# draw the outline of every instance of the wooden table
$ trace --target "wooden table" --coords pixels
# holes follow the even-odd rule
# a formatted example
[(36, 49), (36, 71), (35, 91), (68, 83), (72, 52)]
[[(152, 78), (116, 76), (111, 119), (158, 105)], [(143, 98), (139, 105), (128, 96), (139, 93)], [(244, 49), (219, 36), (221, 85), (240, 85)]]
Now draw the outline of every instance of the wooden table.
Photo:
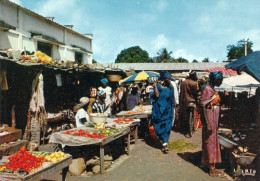
[[(133, 129), (134, 131), (134, 139), (136, 144), (138, 137), (138, 127), (140, 124), (140, 119), (135, 119), (134, 122), (132, 122), (128, 125), (124, 127), (129, 127), (130, 129), (130, 133)], [(107, 120), (107, 124), (115, 124), (113, 121), (117, 118), (108, 118)]]
[(127, 135), (127, 152), (129, 156), (130, 154), (130, 128), (128, 127), (123, 130), (123, 131), (118, 134), (113, 135), (108, 137), (104, 139), (102, 139), (102, 141), (98, 144), (100, 147), (100, 172), (103, 173), (104, 173), (104, 146), (109, 143), (123, 136)]
[(34, 181), (43, 179), (52, 174), (58, 171), (62, 170), (62, 180), (65, 181), (66, 175), (68, 171), (68, 166), (71, 164), (72, 160), (72, 156), (70, 155), (64, 159), (49, 166), (45, 168), (43, 168), (33, 173), (31, 173), (25, 176), (17, 176), (13, 174), (8, 174), (0, 173), (0, 180), (13, 180), (18, 181), (16, 180), (25, 181)]
[[(57, 143), (66, 145), (70, 146), (74, 146), (93, 145), (98, 145), (100, 148), (100, 172), (103, 173), (104, 171), (104, 149), (105, 145), (124, 136), (127, 136), (127, 154), (130, 155), (130, 127), (125, 127), (127, 128), (124, 128), (119, 132), (112, 135), (108, 137), (101, 139), (86, 138), (86, 141), (81, 139), (80, 144), (74, 145), (76, 144), (72, 144), (65, 142), (60, 141), (62, 140), (55, 140), (52, 136), (54, 137), (57, 136), (61, 136), (61, 135), (65, 137), (69, 136), (68, 138), (72, 139), (74, 137), (70, 135), (65, 135), (60, 132), (55, 133), (51, 136), (49, 143)], [(81, 128), (76, 128), (79, 129)], [(83, 139), (85, 139), (84, 137)]]

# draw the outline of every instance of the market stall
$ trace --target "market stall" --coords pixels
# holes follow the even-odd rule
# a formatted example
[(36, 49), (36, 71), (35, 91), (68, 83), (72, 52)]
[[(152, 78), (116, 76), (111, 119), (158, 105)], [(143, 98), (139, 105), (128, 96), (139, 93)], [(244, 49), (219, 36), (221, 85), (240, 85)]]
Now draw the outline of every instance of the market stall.
[(18, 152), (13, 155), (9, 156), (4, 156), (0, 162), (0, 180), (12, 180), (31, 181), (40, 180), (45, 178), (49, 175), (62, 170), (62, 180), (66, 180), (65, 179), (68, 169), (68, 167), (71, 163), (72, 159), (71, 155), (60, 152), (51, 153), (47, 152), (32, 152), (26, 151), (26, 149), (23, 145)]
[[(224, 79), (222, 85), (215, 89), (221, 92), (224, 91), (221, 101), (222, 107), (219, 122), (219, 127), (218, 134), (219, 142), (223, 149), (224, 157), (229, 163), (230, 167), (230, 171), (233, 177), (255, 176), (259, 172), (258, 162), (259, 164), (259, 140), (258, 142), (260, 122), (259, 119), (260, 108), (259, 67), (260, 56), (259, 51), (250, 54), (226, 65), (226, 68), (230, 68), (239, 72), (239, 75), (234, 76)], [(226, 107), (228, 103), (228, 108)]]
[(132, 110), (128, 111), (122, 111), (115, 115), (119, 118), (127, 118), (140, 119), (140, 123), (136, 128), (135, 131), (135, 141), (137, 138), (138, 130), (138, 126), (141, 128), (139, 130), (141, 137), (146, 137), (146, 135), (150, 122), (150, 118), (152, 114), (152, 105), (141, 105), (139, 106), (135, 106)]
[(100, 149), (100, 172), (103, 173), (104, 171), (104, 147), (111, 142), (116, 140), (122, 137), (127, 136), (127, 151), (129, 156), (130, 154), (130, 128), (128, 127), (123, 128), (119, 129), (102, 129), (102, 130), (94, 128), (87, 128), (83, 127), (60, 132), (58, 132), (51, 135), (49, 143), (56, 143), (71, 146), (95, 145), (98, 145)]

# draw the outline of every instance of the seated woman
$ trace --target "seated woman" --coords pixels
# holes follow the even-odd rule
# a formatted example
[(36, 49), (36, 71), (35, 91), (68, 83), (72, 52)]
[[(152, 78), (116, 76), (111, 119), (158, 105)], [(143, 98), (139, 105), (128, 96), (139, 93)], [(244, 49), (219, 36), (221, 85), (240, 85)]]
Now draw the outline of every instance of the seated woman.
[(88, 105), (89, 101), (89, 98), (87, 97), (82, 97), (80, 100), (80, 107), (81, 107), (77, 112), (75, 117), (76, 121), (76, 126), (77, 128), (83, 126), (85, 126), (83, 125), (87, 122), (90, 122), (89, 116), (87, 112)]

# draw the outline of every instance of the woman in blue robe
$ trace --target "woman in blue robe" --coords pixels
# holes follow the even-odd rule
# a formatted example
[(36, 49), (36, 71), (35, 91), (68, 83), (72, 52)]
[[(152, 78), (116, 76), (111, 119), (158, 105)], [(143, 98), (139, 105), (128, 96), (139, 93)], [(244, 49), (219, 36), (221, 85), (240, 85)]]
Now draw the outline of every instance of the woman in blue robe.
[(151, 116), (153, 126), (154, 126), (157, 137), (159, 138), (162, 143), (162, 150), (164, 153), (168, 150), (167, 146), (170, 135), (172, 125), (174, 106), (174, 96), (173, 87), (170, 83), (171, 79), (171, 75), (170, 73), (166, 71), (167, 72), (162, 72), (160, 76), (163, 81), (163, 84), (157, 83), (154, 84), (154, 91), (151, 95), (151, 101), (153, 105), (152, 114), (152, 118)]

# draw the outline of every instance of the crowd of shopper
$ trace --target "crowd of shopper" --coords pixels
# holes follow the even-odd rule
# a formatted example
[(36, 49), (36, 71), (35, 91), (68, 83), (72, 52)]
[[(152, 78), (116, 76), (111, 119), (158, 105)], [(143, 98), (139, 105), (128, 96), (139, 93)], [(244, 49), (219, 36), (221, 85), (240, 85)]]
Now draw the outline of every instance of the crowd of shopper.
[(203, 163), (210, 168), (210, 175), (213, 176), (223, 177), (224, 173), (215, 169), (215, 164), (221, 162), (221, 157), (217, 134), (219, 107), (219, 98), (214, 89), (215, 86), (219, 86), (222, 82), (223, 76), (221, 72), (211, 72), (208, 79), (203, 78), (198, 81), (197, 79), (196, 72), (192, 71), (185, 80), (174, 80), (169, 72), (165, 71), (161, 71), (159, 80), (154, 83), (148, 82), (135, 84), (135, 82), (129, 86), (123, 85), (118, 85), (114, 90), (108, 85), (109, 81), (105, 78), (100, 80), (102, 85), (98, 88), (90, 87), (88, 97), (82, 97), (77, 105), (76, 120), (76, 126), (79, 127), (90, 121), (89, 120), (89, 114), (94, 113), (104, 113), (111, 116), (121, 111), (129, 111), (141, 104), (147, 105), (148, 104), (152, 105), (151, 125), (153, 125), (157, 138), (160, 139), (162, 152), (167, 153), (169, 147), (167, 147), (170, 135), (172, 129), (178, 130), (185, 135), (187, 134), (188, 124), (188, 106), (190, 102), (195, 102), (201, 111), (201, 120), (203, 124), (202, 135), (202, 163)]

